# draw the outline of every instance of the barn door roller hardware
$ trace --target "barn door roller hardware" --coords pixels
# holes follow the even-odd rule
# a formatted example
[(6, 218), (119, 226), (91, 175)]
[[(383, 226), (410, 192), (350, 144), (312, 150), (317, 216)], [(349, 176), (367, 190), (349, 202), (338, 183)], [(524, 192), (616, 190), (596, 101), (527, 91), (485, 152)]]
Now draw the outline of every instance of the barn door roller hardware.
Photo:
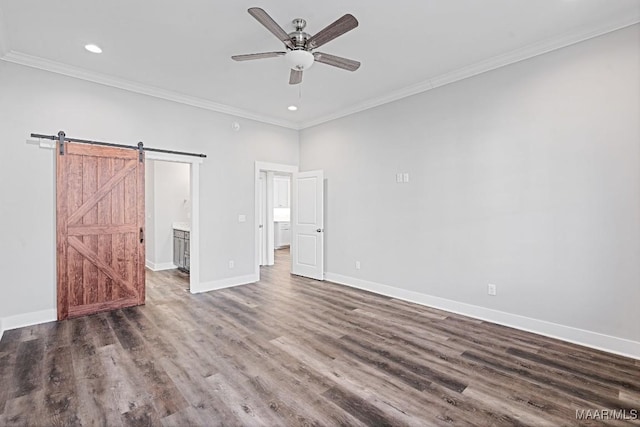
[[(64, 155), (64, 148), (65, 138), (65, 134), (63, 131), (59, 131), (58, 135), (59, 145), (60, 155)], [(35, 134), (32, 134), (32, 138), (33, 136)]]
[(203, 154), (161, 149), (145, 147), (141, 141), (136, 145), (129, 145), (106, 142), (72, 138), (67, 138), (64, 131), (60, 131), (57, 135), (46, 135), (31, 133), (32, 138), (46, 139), (58, 141), (59, 145), (59, 155), (65, 155), (65, 143), (68, 142), (107, 146), (120, 148), (131, 149), (139, 151), (139, 158), (142, 163), (145, 151), (182, 155), (195, 157), (206, 158), (207, 156)]

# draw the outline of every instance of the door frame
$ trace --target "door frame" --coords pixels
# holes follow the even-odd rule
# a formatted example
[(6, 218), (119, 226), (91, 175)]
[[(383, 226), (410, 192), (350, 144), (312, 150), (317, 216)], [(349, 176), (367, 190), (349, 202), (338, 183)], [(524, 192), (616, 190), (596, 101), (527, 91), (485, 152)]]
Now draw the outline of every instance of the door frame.
[[(254, 275), (256, 281), (260, 280), (260, 255), (258, 250), (259, 236), (259, 225), (260, 205), (259, 188), (260, 182), (259, 177), (261, 171), (270, 172), (276, 172), (289, 174), (293, 175), (298, 173), (298, 166), (292, 165), (273, 163), (268, 162), (256, 161), (254, 169), (254, 248)], [(289, 207), (293, 210), (294, 206), (293, 205)]]
[(268, 185), (267, 172), (260, 170), (259, 177), (260, 182), (258, 187), (259, 189), (259, 206), (258, 213), (259, 211), (258, 221), (261, 226), (258, 233), (259, 237), (258, 244), (259, 262), (260, 266), (268, 265), (267, 248), (267, 207), (266, 205)]
[(162, 161), (182, 163), (190, 164), (190, 199), (191, 207), (190, 258), (189, 289), (191, 293), (197, 293), (200, 281), (200, 232), (199, 228), (200, 218), (199, 219), (200, 211), (199, 207), (200, 203), (200, 166), (203, 162), (203, 158), (183, 155), (155, 152), (150, 151), (145, 153), (146, 160)]

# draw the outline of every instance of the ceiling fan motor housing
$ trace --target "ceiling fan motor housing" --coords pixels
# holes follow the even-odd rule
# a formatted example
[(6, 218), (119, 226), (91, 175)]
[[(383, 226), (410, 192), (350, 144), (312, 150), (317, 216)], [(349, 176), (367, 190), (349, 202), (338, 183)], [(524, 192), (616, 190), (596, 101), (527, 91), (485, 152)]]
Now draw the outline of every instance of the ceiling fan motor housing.
[(285, 58), (291, 69), (301, 71), (308, 69), (313, 65), (314, 59), (313, 55), (306, 49), (306, 44), (310, 36), (310, 35), (302, 30), (306, 27), (306, 21), (301, 18), (296, 18), (292, 22), (296, 30), (288, 34), (295, 47), (295, 49), (288, 51)]
[(288, 34), (288, 35), (295, 46), (295, 49), (305, 49), (307, 41), (311, 36), (302, 30), (306, 27), (306, 21), (301, 18), (297, 18), (292, 21), (293, 25), (294, 25), (296, 30)]

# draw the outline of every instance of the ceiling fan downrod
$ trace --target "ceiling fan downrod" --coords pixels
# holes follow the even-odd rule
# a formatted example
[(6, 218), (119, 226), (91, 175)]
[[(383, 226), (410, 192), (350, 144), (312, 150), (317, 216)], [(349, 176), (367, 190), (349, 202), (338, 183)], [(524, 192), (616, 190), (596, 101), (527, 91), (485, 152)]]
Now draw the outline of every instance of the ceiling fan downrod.
[(306, 26), (306, 20), (301, 18), (297, 18), (292, 21), (295, 28), (295, 31), (288, 34), (291, 40), (294, 45), (296, 50), (306, 49), (306, 43), (310, 36), (309, 34), (303, 31)]

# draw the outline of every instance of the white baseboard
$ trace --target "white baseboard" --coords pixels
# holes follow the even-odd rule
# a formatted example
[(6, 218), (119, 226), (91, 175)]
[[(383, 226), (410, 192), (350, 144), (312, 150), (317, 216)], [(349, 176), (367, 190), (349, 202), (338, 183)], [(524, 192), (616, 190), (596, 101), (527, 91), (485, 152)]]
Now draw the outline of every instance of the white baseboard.
[(145, 266), (151, 270), (154, 271), (158, 271), (172, 269), (178, 268), (171, 262), (161, 263), (154, 263), (149, 260), (145, 260)]
[(57, 320), (57, 313), (56, 309), (49, 309), (35, 312), (31, 312), (17, 315), (5, 317), (0, 319), (0, 331), (4, 332), (4, 331), (33, 325)]
[(211, 291), (236, 286), (257, 282), (259, 279), (256, 274), (248, 274), (250, 275), (232, 277), (223, 279), (200, 283), (195, 286), (192, 286), (190, 290), (192, 294), (199, 293)]
[(327, 272), (325, 276), (325, 280), (391, 297), (443, 310), (541, 335), (640, 360), (640, 342), (630, 340), (572, 327), (482, 307), (407, 290), (364, 280)]

